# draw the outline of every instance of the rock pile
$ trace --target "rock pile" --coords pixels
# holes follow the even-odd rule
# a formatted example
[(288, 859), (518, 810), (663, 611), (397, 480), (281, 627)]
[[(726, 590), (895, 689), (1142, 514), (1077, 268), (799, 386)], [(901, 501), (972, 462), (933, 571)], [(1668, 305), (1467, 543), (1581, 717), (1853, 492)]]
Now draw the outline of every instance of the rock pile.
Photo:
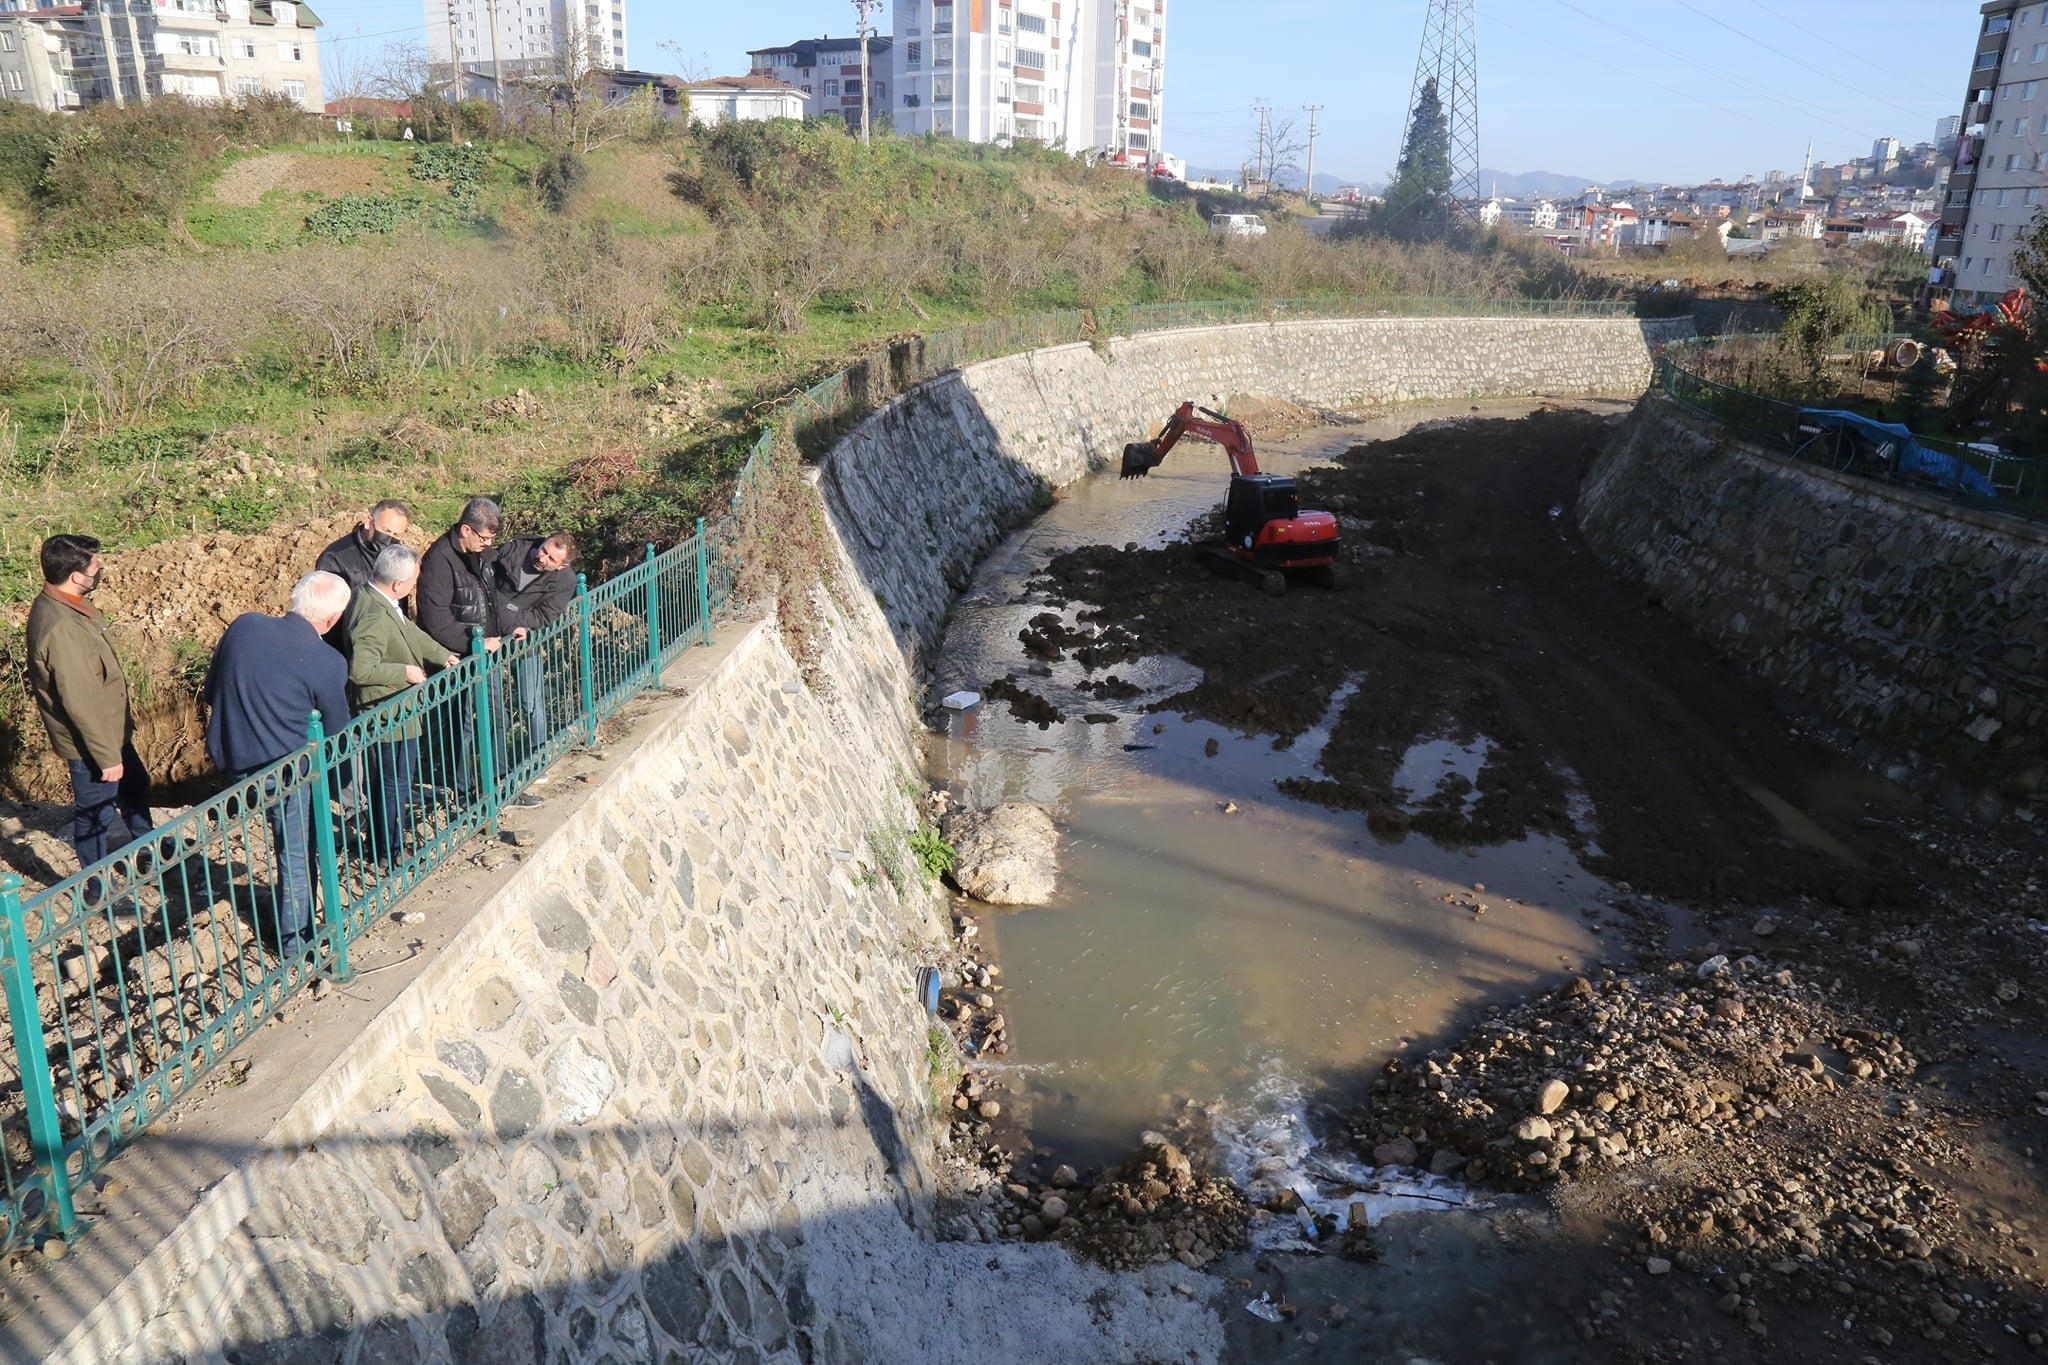
[(715, 379), (694, 380), (671, 373), (641, 389), (638, 394), (644, 401), (642, 416), (643, 434), (650, 438), (662, 438), (715, 416), (721, 387)]
[(1231, 1183), (1208, 1172), (1206, 1159), (1200, 1168), (1181, 1146), (1156, 1133), (1147, 1133), (1142, 1152), (1079, 1196), (1056, 1192), (1040, 1197), (1041, 1219), (1047, 1202), (1057, 1201), (1063, 1218), (1052, 1234), (1070, 1242), (1076, 1251), (1111, 1269), (1135, 1269), (1172, 1260), (1199, 1271), (1222, 1253), (1246, 1246), (1250, 1213), (1244, 1194)]
[(523, 387), (510, 394), (494, 395), (484, 400), (478, 407), (479, 424), (486, 427), (543, 421), (548, 412), (541, 399)]
[(1917, 1062), (1894, 1035), (1841, 1023), (1821, 993), (1751, 957), (1734, 964), (1717, 955), (1696, 966), (1675, 964), (1662, 972), (1583, 979), (1483, 1023), (1457, 1050), (1388, 1063), (1367, 1119), (1354, 1130), (1366, 1150), (1404, 1139), (1415, 1144), (1420, 1160), (1441, 1173), (1462, 1163), (1465, 1177), (1511, 1191), (1584, 1176), (1785, 1123), (1788, 1113), (1821, 1090), (1909, 1075)]

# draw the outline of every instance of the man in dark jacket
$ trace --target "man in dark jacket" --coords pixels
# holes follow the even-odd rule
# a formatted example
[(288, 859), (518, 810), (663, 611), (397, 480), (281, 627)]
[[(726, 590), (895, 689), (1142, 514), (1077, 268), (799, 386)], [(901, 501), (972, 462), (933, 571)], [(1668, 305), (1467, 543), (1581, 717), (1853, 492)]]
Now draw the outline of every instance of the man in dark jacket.
[[(282, 618), (247, 612), (231, 623), (215, 650), (201, 696), (209, 709), (205, 745), (216, 768), (240, 782), (306, 746), (309, 714), (319, 712), (326, 733), (339, 731), (351, 716), (346, 698), (347, 663), (320, 638), (339, 622), (352, 601), (350, 585), (339, 575), (318, 571), (300, 578), (292, 592), (288, 611)], [(283, 958), (297, 957), (313, 934), (312, 819), (326, 818), (326, 792), (315, 792), (310, 765), (303, 760), (257, 783), (250, 781), (243, 801), (264, 806), (273, 842), (272, 897), (276, 920), (274, 940)]]
[[(470, 636), (473, 627), (491, 631), (489, 588), (484, 571), (502, 521), (498, 503), (486, 497), (472, 497), (465, 506), (455, 526), (433, 543), (422, 560), (416, 594), (416, 618), (420, 627), (450, 651), (465, 657), (471, 653)], [(486, 648), (495, 653), (500, 641), (494, 634), (486, 640)]]
[(360, 524), (326, 547), (316, 561), (315, 570), (343, 577), (352, 591), (359, 591), (369, 579), (378, 553), (388, 545), (399, 543), (410, 526), (409, 512), (404, 503), (394, 500), (383, 500), (371, 507)]
[[(546, 640), (531, 639), (569, 610), (575, 600), (574, 539), (559, 534), (518, 537), (499, 549), (487, 567), (491, 607), (491, 633), (515, 640), (509, 664), (522, 731), (517, 733), (500, 706), (500, 726), (509, 768), (523, 762), (545, 744), (551, 732), (550, 713), (566, 708), (549, 706), (550, 687), (574, 689), (577, 677), (573, 641), (565, 637)], [(523, 791), (512, 803), (524, 807), (540, 804), (539, 798)]]
[[(67, 763), (74, 799), (72, 842), (82, 870), (151, 830), (150, 779), (131, 741), (134, 728), (125, 674), (101, 613), (86, 600), (101, 581), (100, 541), (87, 535), (59, 534), (45, 539), (39, 552), (46, 587), (31, 607), (26, 629), (27, 683), (55, 755)], [(87, 902), (99, 901), (101, 886), (96, 877), (85, 887)]]

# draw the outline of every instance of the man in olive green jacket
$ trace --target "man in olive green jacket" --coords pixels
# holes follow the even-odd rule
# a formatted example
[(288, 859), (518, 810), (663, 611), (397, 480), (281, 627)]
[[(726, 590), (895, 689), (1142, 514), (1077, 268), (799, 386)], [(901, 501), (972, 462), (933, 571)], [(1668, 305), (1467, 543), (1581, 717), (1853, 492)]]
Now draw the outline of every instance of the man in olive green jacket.
[[(126, 680), (103, 615), (86, 600), (101, 579), (100, 541), (88, 536), (61, 534), (46, 538), (39, 551), (46, 587), (33, 603), (26, 628), (27, 680), (55, 755), (67, 762), (74, 798), (72, 841), (82, 870), (150, 831), (149, 776), (132, 744), (133, 723)], [(96, 877), (85, 886), (88, 903), (99, 899), (100, 882)]]
[[(453, 667), (459, 659), (404, 616), (400, 603), (413, 592), (419, 574), (420, 556), (405, 545), (390, 545), (378, 553), (369, 582), (355, 597), (340, 629), (347, 642), (349, 703), (357, 715), (426, 681), (428, 670)], [(419, 765), (421, 722), (416, 716), (393, 729), (376, 745), (368, 763), (372, 857), (391, 863), (403, 854), (415, 778)]]

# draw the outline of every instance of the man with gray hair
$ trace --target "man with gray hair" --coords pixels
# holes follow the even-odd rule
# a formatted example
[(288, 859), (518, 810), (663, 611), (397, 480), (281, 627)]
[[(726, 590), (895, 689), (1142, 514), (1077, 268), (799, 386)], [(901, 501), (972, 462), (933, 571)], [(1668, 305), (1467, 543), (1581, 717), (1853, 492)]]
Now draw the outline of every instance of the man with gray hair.
[(274, 942), (283, 958), (298, 957), (312, 937), (314, 899), (310, 836), (312, 818), (326, 818), (326, 792), (315, 792), (310, 763), (305, 758), (265, 773), (307, 745), (309, 716), (317, 712), (327, 733), (339, 730), (351, 718), (345, 691), (347, 667), (340, 655), (321, 640), (349, 608), (351, 589), (346, 579), (318, 570), (299, 579), (292, 590), (288, 611), (280, 617), (248, 612), (231, 623), (215, 650), (200, 699), (209, 707), (205, 745), (215, 766), (233, 780), (247, 782), (246, 805), (263, 805), (272, 834)]
[[(415, 589), (421, 572), (421, 556), (405, 545), (391, 545), (379, 552), (368, 583), (350, 605), (341, 630), (348, 643), (347, 683), (350, 700), (359, 711), (376, 706), (426, 681), (428, 670), (453, 667), (459, 657), (405, 617), (401, 604)], [(421, 721), (415, 716), (382, 735), (368, 759), (372, 856), (389, 864), (402, 856), (409, 825), (413, 786), (419, 768)]]

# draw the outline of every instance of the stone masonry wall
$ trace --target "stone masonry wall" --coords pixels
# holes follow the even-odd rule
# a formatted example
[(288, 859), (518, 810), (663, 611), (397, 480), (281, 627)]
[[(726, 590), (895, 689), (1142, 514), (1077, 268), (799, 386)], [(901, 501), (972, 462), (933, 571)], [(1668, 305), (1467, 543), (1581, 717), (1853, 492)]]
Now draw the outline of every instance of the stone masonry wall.
[(1666, 399), (1646, 399), (1582, 486), (1578, 512), (1586, 540), (1607, 564), (1636, 579), (1714, 643), (1833, 719), (1891, 747), (1916, 750), (1993, 789), (1983, 814), (2048, 790), (2048, 529), (1960, 509), (1932, 496), (1831, 473), (1723, 439), (1719, 429), (1686, 417)]
[(935, 892), (912, 870), (897, 887), (861, 867), (884, 862), (869, 837), (910, 827), (903, 782), (914, 773), (907, 682), (886, 634), (839, 631), (825, 669), (859, 705), (831, 710), (808, 691), (770, 623), (749, 630), (714, 677), (672, 713), (412, 989), (412, 1017), (356, 1045), (362, 1084), (338, 1106), (349, 1116), (304, 1146), (263, 1156), (240, 1174), (247, 1214), (129, 1339), (77, 1342), (74, 1359), (202, 1359), (225, 1348), (236, 1361), (547, 1361), (846, 1358), (832, 1323), (816, 1317), (799, 1249), (807, 1228), (844, 1216), (883, 1223), (867, 1235), (917, 1239), (929, 1219), (925, 1022), (911, 995), (917, 949), (944, 924)]
[(1598, 319), (1390, 318), (1226, 326), (1116, 337), (1099, 346), (1063, 346), (981, 363), (937, 379), (881, 410), (839, 443), (825, 460), (823, 487), (863, 579), (876, 593), (898, 638), (914, 656), (932, 645), (953, 599), (997, 539), (1041, 506), (1048, 492), (1119, 459), (1124, 443), (1149, 438), (1184, 399), (1221, 410), (1233, 394), (1250, 394), (1333, 411), (1362, 411), (1392, 403), (1521, 395), (1638, 395), (1648, 388), (1654, 345), (1692, 333), (1690, 319), (1656, 322)]

